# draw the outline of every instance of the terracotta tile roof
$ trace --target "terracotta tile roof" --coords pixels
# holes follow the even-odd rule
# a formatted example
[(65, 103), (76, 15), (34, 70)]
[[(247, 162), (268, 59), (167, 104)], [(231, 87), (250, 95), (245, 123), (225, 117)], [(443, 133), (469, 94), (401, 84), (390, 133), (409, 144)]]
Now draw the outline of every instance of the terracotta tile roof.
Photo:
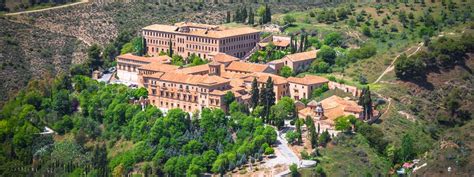
[(263, 72), (269, 69), (271, 69), (268, 65), (262, 64), (249, 63), (245, 62), (240, 62), (237, 61), (233, 62), (226, 67), (226, 70), (238, 71), (243, 72), (253, 73), (254, 72)]
[(165, 63), (172, 61), (170, 60), (172, 59), (168, 56), (164, 55), (165, 56), (149, 57), (137, 56), (130, 53), (128, 53), (121, 55), (117, 56), (117, 59), (123, 59), (136, 61), (152, 63), (150, 62)]
[(290, 77), (286, 80), (291, 83), (295, 83), (305, 85), (309, 85), (320, 84), (329, 82), (329, 80), (323, 77), (311, 75), (305, 75), (305, 76), (301, 78), (297, 77)]
[(161, 72), (167, 72), (176, 70), (180, 68), (179, 66), (166, 64), (158, 63), (152, 63), (144, 65), (143, 65), (137, 69), (141, 70), (145, 70)]
[(314, 106), (314, 107), (318, 105), (318, 102), (314, 100), (310, 101), (307, 105), (308, 106)]
[[(346, 100), (342, 98), (335, 95), (325, 99), (320, 102), (321, 103), (324, 110), (324, 114), (327, 119), (327, 122), (333, 123), (336, 118), (350, 113), (354, 113), (358, 114), (358, 113), (362, 112), (362, 107), (358, 105), (355, 101)], [(305, 117), (308, 115), (314, 117), (315, 115), (314, 110), (309, 107), (306, 108), (299, 111), (299, 116), (303, 116)]]
[[(214, 29), (204, 30), (197, 30), (186, 32), (179, 32), (179, 30), (180, 26), (175, 26), (158, 24), (154, 24), (154, 25), (147, 26), (143, 28), (143, 30), (160, 31), (178, 34), (199, 36), (215, 38), (222, 38), (241, 35), (254, 33), (258, 33), (261, 31), (248, 27), (236, 28), (226, 29), (222, 29), (217, 27)], [(195, 26), (201, 28), (211, 28), (214, 26), (210, 25), (206, 25), (205, 27), (202, 26), (206, 24), (194, 24), (194, 27)], [(193, 25), (182, 25), (181, 27), (184, 26), (188, 26), (192, 27)]]
[(178, 83), (182, 83), (196, 85), (215, 85), (230, 82), (229, 80), (222, 78), (218, 76), (211, 76), (193, 75), (175, 72), (166, 72), (160, 77), (159, 78), (160, 80), (165, 81)]
[(239, 58), (237, 58), (233, 56), (223, 53), (218, 53), (214, 55), (212, 60), (220, 63), (228, 63), (234, 61), (239, 61)]
[(223, 77), (229, 79), (239, 79), (245, 76), (247, 76), (250, 74), (248, 73), (245, 74), (243, 73), (228, 72), (224, 71), (225, 72), (221, 72), (221, 77)]
[(278, 60), (274, 60), (267, 63), (270, 63), (275, 64), (282, 63), (286, 60), (283, 59), (276, 59)]
[(251, 73), (253, 74), (249, 74), (249, 76), (243, 77), (244, 81), (249, 82), (253, 82), (254, 78), (257, 78), (257, 82), (264, 83), (266, 83), (269, 77), (271, 77), (274, 84), (284, 84), (288, 83), (286, 79), (286, 78), (274, 74), (264, 73)]
[(282, 47), (288, 47), (290, 43), (290, 42), (289, 40), (285, 40), (277, 39), (278, 40), (274, 40), (273, 43), (275, 46)]
[(209, 28), (209, 29), (213, 28), (217, 28), (220, 26), (214, 25), (204, 24), (189, 22), (177, 22), (179, 23), (175, 23), (174, 25), (180, 27), (187, 26), (192, 27), (205, 28)]
[(208, 72), (209, 70), (209, 66), (208, 64), (205, 64), (201, 65), (195, 66), (184, 68), (177, 70), (177, 72), (188, 74), (192, 74), (204, 72)]
[(315, 50), (311, 51), (310, 51), (298, 53), (287, 55), (283, 58), (285, 58), (291, 61), (301, 61), (315, 59), (317, 54), (317, 51)]
[(216, 95), (220, 95), (221, 96), (226, 94), (226, 91), (216, 90), (211, 91), (209, 94)]

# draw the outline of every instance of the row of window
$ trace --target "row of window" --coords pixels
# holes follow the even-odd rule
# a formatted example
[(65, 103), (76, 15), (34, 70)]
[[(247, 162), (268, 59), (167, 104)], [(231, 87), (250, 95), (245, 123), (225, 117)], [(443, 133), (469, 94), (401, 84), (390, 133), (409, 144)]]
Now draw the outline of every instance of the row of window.
[(160, 37), (167, 38), (175, 38), (175, 34), (165, 33), (153, 31), (144, 31), (145, 35), (148, 36)]
[[(148, 44), (163, 45), (169, 45), (170, 42), (166, 40), (160, 40), (150, 39), (146, 39), (146, 41)], [(175, 44), (176, 43), (172, 41), (172, 45), (174, 46)]]
[(190, 104), (189, 106), (188, 104), (187, 106), (183, 104), (182, 107), (180, 107), (180, 104), (178, 103), (173, 103), (171, 102), (169, 103), (165, 101), (163, 104), (163, 101), (160, 101), (160, 107), (162, 107), (166, 106), (166, 108), (175, 108), (174, 106), (176, 106), (176, 108), (180, 108), (184, 109), (182, 110), (188, 111), (192, 111), (191, 108)]
[(220, 51), (225, 52), (232, 50), (235, 50), (245, 48), (253, 47), (257, 44), (254, 42), (250, 43), (248, 43), (236, 45), (231, 46), (221, 47)]
[[(188, 94), (184, 94), (165, 91), (160, 91), (161, 98), (162, 97), (176, 99), (184, 101), (193, 102), (197, 102), (198, 100), (198, 98), (199, 97)], [(153, 92), (154, 88), (153, 90), (152, 88), (152, 94)]]
[(222, 44), (226, 45), (225, 44), (227, 43), (240, 41), (245, 40), (252, 39), (256, 40), (258, 37), (258, 35), (256, 34), (251, 34), (253, 35), (249, 35), (241, 36), (233, 37), (222, 40)]
[(186, 36), (186, 40), (189, 41), (204, 43), (211, 44), (217, 44), (217, 41), (219, 40), (215, 39), (204, 38), (200, 37)]
[(186, 44), (186, 48), (189, 49), (197, 50), (212, 51), (210, 52), (214, 51), (217, 51), (217, 47), (205, 46), (190, 44)]

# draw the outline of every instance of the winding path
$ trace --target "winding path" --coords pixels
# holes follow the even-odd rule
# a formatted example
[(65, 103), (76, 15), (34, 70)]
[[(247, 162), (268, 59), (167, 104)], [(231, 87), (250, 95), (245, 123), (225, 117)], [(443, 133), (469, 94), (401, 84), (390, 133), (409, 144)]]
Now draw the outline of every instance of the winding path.
[[(401, 55), (402, 54), (407, 52), (411, 50), (414, 47), (410, 47), (410, 48), (401, 53), (395, 57), (395, 58), (391, 63), (385, 70), (377, 79), (377, 80), (372, 83), (375, 84), (379, 82), (383, 77), (386, 74), (394, 69), (394, 65), (397, 60)], [(420, 50), (424, 43), (422, 42), (417, 45), (418, 46), (416, 50), (407, 56), (408, 57), (409, 57), (415, 54)]]
[(81, 4), (87, 3), (90, 1), (88, 0), (80, 0), (77, 2), (68, 4), (57, 6), (47, 8), (39, 9), (35, 10), (25, 11), (10, 13), (5, 14), (5, 16), (12, 16), (24, 14), (39, 12), (50, 10), (56, 9), (63, 8), (71, 6), (73, 6)]

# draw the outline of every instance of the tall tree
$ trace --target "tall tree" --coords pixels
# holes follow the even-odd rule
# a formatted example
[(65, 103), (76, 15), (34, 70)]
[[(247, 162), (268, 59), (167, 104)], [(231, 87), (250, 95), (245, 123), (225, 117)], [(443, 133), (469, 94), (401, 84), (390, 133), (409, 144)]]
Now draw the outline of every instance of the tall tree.
[(231, 21), (231, 12), (229, 11), (227, 11), (226, 19), (226, 23), (230, 23)]
[(300, 119), (296, 119), (295, 121), (296, 131), (298, 134), (297, 140), (298, 144), (301, 144), (302, 142), (302, 129), (301, 131), (302, 121)]
[(255, 17), (253, 16), (255, 16), (252, 8), (250, 7), (249, 9), (248, 22), (249, 25), (253, 25), (255, 22), (254, 23)]
[(173, 48), (171, 47), (173, 47), (171, 39), (169, 41), (169, 49), (168, 56), (171, 57), (173, 56)]
[(227, 90), (226, 95), (225, 93), (223, 100), (227, 111), (229, 109), (229, 105), (234, 101), (235, 101), (235, 95), (232, 93), (234, 92), (228, 91)]
[(246, 20), (248, 16), (246, 7), (244, 6), (241, 10), (241, 17), (240, 21), (241, 23), (245, 23)]
[(256, 78), (254, 78), (252, 82), (251, 95), (251, 105), (254, 110), (256, 106), (257, 106), (259, 102), (259, 98), (260, 94), (259, 92), (258, 83)]
[(373, 110), (372, 109), (372, 104), (370, 88), (367, 86), (368, 87), (363, 89), (361, 94), (359, 98), (358, 104), (362, 106), (363, 108), (363, 116), (365, 120), (369, 120), (371, 119)]
[(265, 85), (264, 102), (264, 114), (266, 118), (268, 118), (271, 106), (273, 106), (275, 103), (275, 95), (273, 85), (274, 85), (271, 77), (268, 77), (267, 81)]
[(102, 67), (103, 61), (101, 55), (101, 49), (99, 45), (98, 44), (94, 44), (88, 48), (88, 55), (89, 63), (90, 67), (94, 70), (98, 69), (101, 65)]
[(305, 121), (307, 128), (308, 126), (309, 133), (309, 137), (311, 144), (312, 148), (316, 148), (318, 145), (318, 135), (316, 131), (315, 125), (313, 119), (309, 116), (307, 116)]

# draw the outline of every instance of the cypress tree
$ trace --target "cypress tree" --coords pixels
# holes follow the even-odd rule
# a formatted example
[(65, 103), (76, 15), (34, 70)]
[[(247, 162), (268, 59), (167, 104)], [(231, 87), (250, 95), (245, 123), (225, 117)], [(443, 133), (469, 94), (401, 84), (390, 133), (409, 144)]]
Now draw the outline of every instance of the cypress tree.
[(260, 95), (258, 87), (258, 83), (255, 77), (253, 81), (252, 80), (251, 96), (251, 104), (252, 108), (255, 108), (259, 103), (259, 99)]
[(226, 19), (226, 23), (230, 23), (231, 21), (231, 15), (230, 11), (227, 11)]
[(301, 33), (300, 36), (300, 41), (299, 52), (303, 52), (304, 44), (304, 33)]
[(275, 103), (275, 94), (273, 88), (273, 82), (271, 77), (268, 77), (267, 82), (265, 85), (265, 92), (264, 96), (265, 104), (264, 103), (265, 113), (265, 114), (268, 119), (270, 109)]
[(369, 87), (363, 89), (360, 98), (359, 96), (359, 100), (358, 104), (362, 106), (363, 108), (363, 116), (365, 120), (370, 120), (372, 115), (372, 106), (371, 93)]
[(294, 35), (292, 34), (290, 34), (290, 52), (293, 53), (293, 50), (295, 46), (294, 45), (293, 41)]
[(267, 95), (266, 97), (267, 91), (265, 87), (265, 85), (262, 85), (260, 89), (259, 100), (259, 105), (263, 106), (262, 116), (263, 120), (263, 122), (266, 122), (267, 114), (268, 114), (267, 112), (266, 105), (266, 101)]
[(299, 119), (295, 119), (296, 132), (299, 134), (298, 137), (298, 142), (296, 143), (301, 144), (302, 142), (302, 133), (301, 128), (302, 124), (301, 126), (301, 121)]
[(254, 13), (251, 7), (250, 7), (249, 11), (248, 20), (248, 24), (253, 25), (254, 23)]
[(242, 9), (240, 15), (241, 13), (241, 20), (240, 18), (241, 22), (241, 23), (245, 23), (245, 22), (247, 18), (247, 12), (246, 7), (242, 7), (244, 8)]
[(169, 57), (172, 57), (173, 55), (173, 51), (172, 46), (173, 48), (171, 38), (169, 41)]

